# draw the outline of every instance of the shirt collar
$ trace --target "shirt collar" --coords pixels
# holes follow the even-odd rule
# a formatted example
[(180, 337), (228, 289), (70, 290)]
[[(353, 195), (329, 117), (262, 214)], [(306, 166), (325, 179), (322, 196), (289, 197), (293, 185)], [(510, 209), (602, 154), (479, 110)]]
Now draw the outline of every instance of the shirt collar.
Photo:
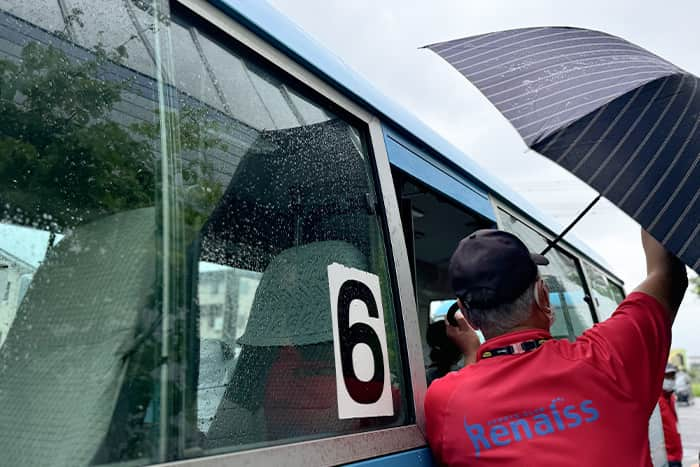
[(488, 340), (479, 347), (477, 357), (477, 361), (481, 360), (484, 352), (498, 348), (503, 347), (521, 342), (539, 339), (543, 338), (550, 339), (552, 338), (550, 332), (540, 329), (528, 329), (504, 334)]

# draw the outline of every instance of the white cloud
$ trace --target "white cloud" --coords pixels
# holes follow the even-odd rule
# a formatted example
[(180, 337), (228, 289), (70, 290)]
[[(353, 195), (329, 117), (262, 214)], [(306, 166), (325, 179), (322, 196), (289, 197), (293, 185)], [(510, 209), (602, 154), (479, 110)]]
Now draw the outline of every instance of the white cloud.
[[(357, 0), (349, 2), (345, 0), (272, 0), (273, 4), (382, 91), (418, 116), (438, 132), (541, 209), (566, 225), (594, 196), (593, 191), (569, 174), (545, 159), (528, 152), (516, 133), (488, 101), (457, 72), (435, 55), (419, 47), (430, 43), (499, 30), (530, 26), (553, 25), (576, 26), (600, 30), (621, 36), (660, 55), (691, 72), (700, 74), (700, 29), (696, 26), (700, 13), (700, 3), (695, 0), (678, 0), (672, 6), (658, 0), (565, 2), (554, 0), (427, 1), (415, 0)], [(604, 257), (631, 291), (646, 273), (637, 225), (611, 204), (603, 200), (572, 232)], [(700, 355), (700, 298), (687, 296), (674, 327), (674, 346), (687, 348), (691, 354)]]

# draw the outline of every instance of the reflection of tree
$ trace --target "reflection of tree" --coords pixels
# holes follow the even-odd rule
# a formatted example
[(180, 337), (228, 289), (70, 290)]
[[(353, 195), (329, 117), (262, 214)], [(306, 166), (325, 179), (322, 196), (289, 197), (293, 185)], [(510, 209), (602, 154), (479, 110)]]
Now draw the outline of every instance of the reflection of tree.
[(605, 276), (597, 270), (587, 264), (583, 264), (585, 269), (589, 283), (594, 292), (596, 292), (599, 296), (608, 298), (615, 300), (613, 292), (609, 285)]
[[(91, 50), (91, 59), (80, 61), (70, 57), (58, 48), (30, 42), (23, 48), (20, 62), (0, 58), (0, 211), (3, 218), (21, 224), (42, 228), (76, 225), (99, 216), (154, 204), (157, 176), (157, 162), (160, 134), (157, 111), (151, 121), (123, 126), (109, 116), (131, 85), (130, 81), (117, 82), (104, 78), (105, 68), (111, 64), (121, 65), (126, 57), (126, 50), (120, 46), (110, 53), (101, 44)], [(215, 180), (212, 166), (205, 159), (196, 157), (183, 161), (183, 182), (186, 188), (186, 220), (201, 225), (202, 217), (206, 216), (222, 193), (222, 188)], [(180, 146), (183, 151), (204, 150), (223, 145), (212, 133), (212, 123), (206, 121), (205, 110), (185, 106), (171, 121), (180, 121)]]
[(700, 276), (695, 277), (690, 279), (690, 284), (692, 289), (696, 294), (700, 296)]

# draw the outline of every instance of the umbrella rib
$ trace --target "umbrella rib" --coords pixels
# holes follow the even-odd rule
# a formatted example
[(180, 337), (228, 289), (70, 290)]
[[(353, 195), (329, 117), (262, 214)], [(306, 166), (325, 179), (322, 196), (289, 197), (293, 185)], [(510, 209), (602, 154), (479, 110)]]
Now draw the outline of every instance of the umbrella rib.
[[(559, 140), (564, 133), (564, 131), (563, 130), (555, 133), (554, 137), (540, 150), (537, 151), (543, 154)], [(541, 141), (537, 140), (539, 141), (533, 141), (533, 146), (539, 143)], [(559, 163), (559, 158), (555, 161)], [(595, 118), (596, 119), (597, 119), (599, 115), (598, 114)], [(569, 150), (567, 147), (567, 155)], [(602, 111), (601, 110), (600, 108), (598, 112)], [(607, 107), (607, 103), (606, 105), (603, 107)], [(586, 132), (588, 128), (587, 126), (586, 130)]]
[[(664, 140), (662, 144), (651, 159), (637, 179), (628, 190), (624, 197), (620, 201), (620, 205), (623, 205), (645, 176), (657, 160), (660, 155), (676, 132), (680, 124), (684, 119), (693, 101), (692, 97), (687, 102), (683, 111), (679, 118), (676, 121), (673, 127)], [(649, 195), (637, 210), (634, 215), (637, 216), (648, 202)], [(697, 88), (697, 80), (693, 80), (693, 91), (691, 95), (694, 96)]]
[[(608, 100), (606, 103), (610, 102), (610, 96), (606, 96), (592, 101), (577, 105), (561, 111), (546, 118), (543, 118), (517, 129), (522, 133), (522, 129), (526, 127), (531, 126), (536, 123), (540, 123), (544, 121), (550, 120), (560, 115), (565, 114), (582, 107), (591, 106), (594, 104), (598, 104), (603, 105), (604, 101)], [(579, 119), (579, 115), (574, 115), (556, 125), (556, 127), (540, 129), (522, 137), (526, 142), (530, 140), (530, 138), (539, 134), (543, 137), (547, 137), (547, 132), (557, 127), (564, 127)]]
[[(637, 117), (635, 121), (615, 147), (611, 152), (606, 160), (601, 165), (601, 167), (605, 165), (610, 157), (614, 155), (624, 143), (633, 129), (637, 126), (639, 122), (650, 106), (652, 101), (660, 92), (664, 85), (666, 81), (664, 81), (657, 91), (654, 97), (647, 104), (644, 110)], [(588, 158), (591, 154), (587, 154), (584, 158), (582, 158), (572, 171), (573, 172), (577, 171)], [(642, 90), (640, 86), (631, 98), (630, 106), (636, 101)]]
[(700, 154), (696, 156), (696, 157), (692, 165), (678, 185), (672, 194), (654, 219), (650, 225), (648, 230), (652, 230), (656, 225), (664, 212), (670, 205), (675, 199), (690, 176), (695, 170), (700, 160)]
[[(591, 180), (595, 178), (599, 174), (603, 167), (605, 167), (611, 159), (628, 139), (631, 133), (637, 126), (651, 106), (653, 102), (658, 96), (665, 86), (668, 80), (664, 80), (664, 81), (651, 99), (647, 103), (644, 109), (637, 117), (633, 123), (628, 129), (620, 140), (607, 157), (593, 174)], [(639, 92), (634, 97), (634, 101), (639, 96)], [(641, 86), (638, 91), (641, 92)]]
[[(557, 163), (566, 158), (570, 152), (588, 132), (591, 128), (605, 112), (609, 106), (611, 102), (608, 102), (597, 111), (595, 116), (592, 117), (590, 122), (586, 126), (583, 130), (566, 149), (556, 160)], [(554, 141), (554, 138), (543, 150), (543, 151), (548, 149)], [(564, 130), (557, 132), (557, 138), (564, 133)], [(571, 171), (575, 172), (578, 166)], [(588, 153), (584, 158), (584, 159), (588, 157)], [(625, 110), (623, 108), (623, 113)]]
[[(573, 169), (573, 172), (578, 171), (589, 158), (593, 154), (599, 146), (616, 126), (618, 122), (622, 119), (632, 105), (637, 99), (642, 91), (643, 87), (638, 87), (632, 97), (622, 110), (616, 117), (596, 143), (576, 165)], [(644, 111), (635, 121), (632, 127), (628, 129), (625, 138), (629, 133), (629, 131), (635, 128), (648, 108), (650, 103), (648, 103)], [(620, 147), (619, 141), (612, 153), (614, 154)], [(660, 89), (654, 97), (655, 98), (663, 87), (664, 86), (660, 86)], [(625, 139), (623, 138), (623, 145)]]
[[(661, 115), (657, 117), (653, 127), (648, 131), (646, 133), (645, 137), (637, 147), (631, 156), (608, 185), (604, 193), (607, 193), (617, 182), (631, 164), (638, 156), (658, 127), (672, 105), (675, 102), (679, 95), (678, 90), (681, 88), (686, 76), (683, 76), (673, 94), (673, 98), (669, 100)], [(600, 168), (590, 179), (591, 183), (595, 179), (600, 172)], [(670, 79), (666, 79), (664, 82), (670, 81)], [(656, 100), (657, 99), (653, 99), (650, 104)]]
[(700, 230), (700, 224), (698, 224), (691, 235), (689, 237), (683, 245), (678, 254), (679, 256), (685, 253), (685, 252), (697, 235)]
[[(686, 215), (691, 209), (695, 204), (697, 200), (700, 195), (700, 191), (696, 191), (695, 195), (690, 202), (686, 207), (679, 217), (678, 220), (664, 238), (663, 241), (665, 243), (669, 241), (671, 237)], [(686, 245), (694, 237), (696, 232), (700, 226), (700, 223), (696, 228), (694, 232), (688, 239), (686, 242)], [(683, 252), (685, 248), (681, 251), (679, 251), (679, 255)]]
[[(673, 168), (674, 168), (680, 157), (685, 151), (688, 145), (692, 140), (700, 124), (700, 118), (697, 118), (693, 128), (691, 132), (681, 148), (676, 154), (672, 162), (668, 165), (663, 174), (650, 194), (648, 198), (649, 199), (655, 194), (668, 176)], [(645, 200), (644, 207), (648, 201), (648, 200)]]

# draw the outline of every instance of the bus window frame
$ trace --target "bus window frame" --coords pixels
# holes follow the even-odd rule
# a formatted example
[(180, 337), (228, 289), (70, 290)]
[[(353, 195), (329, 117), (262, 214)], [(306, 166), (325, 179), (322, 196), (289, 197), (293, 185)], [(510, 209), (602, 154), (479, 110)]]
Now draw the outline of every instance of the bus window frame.
[(317, 74), (300, 64), (228, 14), (203, 0), (170, 0), (175, 4), (238, 44), (251, 54), (274, 67), (362, 125), (366, 135), (370, 156), (368, 161), (376, 180), (377, 202), (384, 215), (385, 231), (385, 246), (388, 258), (389, 275), (393, 278), (394, 304), (396, 308), (397, 328), (404, 366), (401, 370), (405, 375), (407, 399), (413, 401), (414, 422), (399, 427), (387, 428), (254, 449), (175, 460), (158, 465), (186, 466), (237, 465), (259, 464), (270, 465), (298, 464), (311, 465), (324, 464), (333, 465), (349, 463), (426, 446), (423, 402), (426, 389), (422, 348), (419, 335), (417, 310), (405, 239), (381, 122), (379, 118), (345, 96)]
[[(598, 263), (591, 258), (571, 247), (569, 244), (562, 240), (556, 244), (554, 248), (561, 253), (573, 259), (575, 265), (582, 282), (582, 286), (584, 294), (584, 299), (588, 305), (594, 325), (599, 323), (597, 309), (591, 297), (589, 277), (585, 274), (582, 261), (584, 260), (604, 271)], [(504, 213), (513, 217), (526, 226), (534, 231), (548, 241), (552, 241), (555, 237), (552, 233), (544, 229), (523, 212), (492, 196), (492, 201), (496, 214), (498, 227), (502, 228), (503, 224), (502, 215)]]

